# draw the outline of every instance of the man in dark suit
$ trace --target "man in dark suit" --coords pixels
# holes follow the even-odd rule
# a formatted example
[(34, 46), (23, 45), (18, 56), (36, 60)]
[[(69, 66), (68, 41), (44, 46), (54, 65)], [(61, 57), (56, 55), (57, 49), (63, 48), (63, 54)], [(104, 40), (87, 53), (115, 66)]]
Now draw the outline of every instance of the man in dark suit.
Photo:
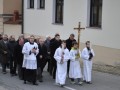
[(23, 61), (23, 57), (22, 50), (24, 43), (24, 38), (23, 37), (19, 37), (17, 44), (14, 49), (14, 52), (15, 60), (17, 64), (18, 69), (18, 73), (19, 79), (24, 80), (24, 68), (22, 68)]
[(45, 44), (44, 45), (44, 41), (41, 37), (39, 40), (38, 49), (39, 47), (39, 52), (37, 56), (37, 68), (38, 76), (37, 74), (39, 82), (43, 82), (42, 76), (43, 70), (47, 62), (47, 56), (48, 56), (47, 52), (47, 48)]
[[(70, 34), (70, 36), (66, 41), (66, 46), (70, 52), (72, 45), (72, 43), (76, 41), (74, 38), (75, 37), (74, 34)], [(67, 71), (69, 75), (69, 73), (70, 61), (69, 59), (67, 66)]]
[(54, 80), (56, 75), (56, 71), (57, 65), (55, 64), (57, 64), (55, 59), (54, 58), (54, 54), (56, 49), (61, 45), (61, 41), (59, 33), (58, 35), (57, 33), (53, 39), (52, 38), (50, 42), (50, 46), (51, 58), (51, 63), (52, 61), (51, 65), (52, 63), (51, 67), (52, 65), (51, 70), (53, 77)]
[(15, 58), (14, 51), (15, 47), (17, 44), (15, 40), (15, 36), (13, 35), (12, 34), (9, 38), (8, 44), (7, 44), (9, 52), (9, 56), (10, 66), (10, 72), (11, 76), (16, 76), (17, 75), (16, 71), (17, 65)]
[(5, 35), (3, 35), (3, 40), (0, 40), (0, 54), (1, 58), (2, 70), (3, 74), (6, 74), (6, 69), (8, 62), (8, 53), (9, 55), (8, 50), (7, 44), (8, 42), (8, 37), (5, 33)]

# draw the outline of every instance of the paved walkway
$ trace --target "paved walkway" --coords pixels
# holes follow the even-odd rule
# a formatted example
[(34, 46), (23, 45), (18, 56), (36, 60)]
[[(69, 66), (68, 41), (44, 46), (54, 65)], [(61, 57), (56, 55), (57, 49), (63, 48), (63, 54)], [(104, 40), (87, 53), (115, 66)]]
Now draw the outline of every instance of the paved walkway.
[[(39, 85), (38, 86), (34, 86), (30, 84), (23, 84), (23, 81), (18, 79), (18, 77), (17, 76), (11, 77), (9, 73), (6, 74), (2, 74), (1, 72), (1, 68), (0, 71), (0, 90), (120, 90), (120, 76), (113, 75), (105, 73), (98, 72), (94, 71), (93, 74), (93, 84), (89, 85), (87, 84), (83, 84), (83, 86), (75, 85), (70, 84), (70, 80), (68, 79), (67, 78), (66, 85), (64, 88), (58, 87), (60, 86), (55, 85), (54, 81), (50, 75), (49, 76), (48, 72), (45, 71), (43, 75), (44, 77), (44, 81), (43, 83), (39, 83)], [(9, 70), (7, 71), (9, 72)]]

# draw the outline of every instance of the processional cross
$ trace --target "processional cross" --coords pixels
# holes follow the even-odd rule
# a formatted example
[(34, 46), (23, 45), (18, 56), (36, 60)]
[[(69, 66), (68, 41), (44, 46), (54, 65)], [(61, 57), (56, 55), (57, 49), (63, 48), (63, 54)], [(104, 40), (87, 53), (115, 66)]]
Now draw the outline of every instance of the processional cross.
[(74, 30), (78, 30), (78, 46), (80, 49), (80, 34), (82, 29), (84, 30), (85, 28), (81, 28), (81, 23), (79, 21), (78, 26), (77, 28), (74, 28)]

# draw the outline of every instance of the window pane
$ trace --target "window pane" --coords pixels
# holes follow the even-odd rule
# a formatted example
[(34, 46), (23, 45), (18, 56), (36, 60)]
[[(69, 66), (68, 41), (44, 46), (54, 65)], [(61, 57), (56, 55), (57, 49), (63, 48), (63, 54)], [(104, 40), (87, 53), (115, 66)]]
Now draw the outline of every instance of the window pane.
[(45, 8), (45, 0), (40, 0), (40, 8)]
[(63, 23), (63, 0), (56, 0), (56, 12), (55, 19), (55, 23)]
[(101, 27), (101, 25), (102, 21), (101, 23), (102, 17), (102, 0), (91, 0), (91, 3), (90, 7), (91, 5), (90, 10), (90, 26), (93, 27)]
[(102, 20), (102, 7), (100, 7), (99, 12), (99, 23), (98, 21), (99, 26), (101, 26)]
[(34, 8), (34, 0), (30, 0), (30, 8)]

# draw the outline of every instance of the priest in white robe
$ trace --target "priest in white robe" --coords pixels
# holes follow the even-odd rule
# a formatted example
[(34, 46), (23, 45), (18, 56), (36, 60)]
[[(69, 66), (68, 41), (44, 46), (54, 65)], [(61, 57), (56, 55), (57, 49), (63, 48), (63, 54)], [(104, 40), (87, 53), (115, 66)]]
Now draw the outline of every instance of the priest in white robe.
[(76, 78), (78, 80), (77, 84), (80, 85), (82, 85), (83, 81), (82, 83), (82, 76), (80, 64), (80, 51), (78, 47), (78, 43), (75, 41), (74, 43), (73, 41), (73, 46), (70, 51), (70, 67), (69, 74), (69, 78), (71, 78), (71, 83), (73, 84), (77, 83), (75, 81)]
[(36, 55), (37, 55), (39, 51), (37, 43), (34, 42), (35, 37), (32, 35), (30, 37), (30, 41), (25, 43), (23, 47), (22, 52), (24, 55), (23, 63), (22, 67), (25, 68), (24, 77), (24, 84), (26, 84), (26, 81), (32, 82), (34, 84), (32, 85), (37, 85), (36, 80), (36, 74), (37, 64)]
[(82, 50), (82, 54), (81, 54), (83, 61), (83, 79), (87, 84), (91, 84), (92, 82), (91, 83), (92, 79), (91, 80), (92, 76), (91, 74), (93, 73), (91, 73), (92, 71), (92, 60), (95, 55), (93, 50), (90, 46), (90, 41), (87, 41), (86, 43), (86, 47)]
[(57, 61), (57, 65), (56, 76), (56, 84), (60, 84), (60, 85), (62, 88), (65, 84), (67, 72), (67, 62), (69, 59), (69, 51), (66, 47), (66, 42), (64, 41), (62, 41), (62, 43), (60, 47), (56, 49), (54, 56), (55, 60)]

